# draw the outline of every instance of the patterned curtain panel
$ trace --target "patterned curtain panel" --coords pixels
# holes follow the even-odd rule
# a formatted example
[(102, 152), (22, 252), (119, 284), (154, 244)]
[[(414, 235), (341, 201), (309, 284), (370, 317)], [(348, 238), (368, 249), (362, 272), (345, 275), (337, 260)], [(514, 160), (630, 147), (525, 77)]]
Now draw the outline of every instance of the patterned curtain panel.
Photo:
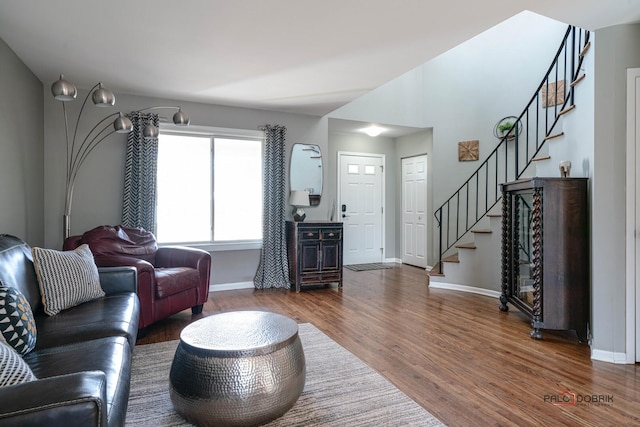
[(277, 125), (266, 125), (265, 129), (263, 192), (263, 245), (260, 263), (254, 279), (254, 284), (257, 289), (272, 288), (289, 288), (285, 228), (286, 191), (285, 182), (286, 173), (285, 154), (285, 141), (286, 127)]
[(128, 135), (125, 166), (124, 189), (122, 216), (122, 224), (129, 227), (141, 227), (155, 234), (156, 230), (156, 206), (158, 142), (157, 138), (145, 140), (143, 136), (143, 130), (150, 121), (157, 127), (159, 123), (158, 114), (133, 112), (128, 115), (133, 124), (133, 129)]

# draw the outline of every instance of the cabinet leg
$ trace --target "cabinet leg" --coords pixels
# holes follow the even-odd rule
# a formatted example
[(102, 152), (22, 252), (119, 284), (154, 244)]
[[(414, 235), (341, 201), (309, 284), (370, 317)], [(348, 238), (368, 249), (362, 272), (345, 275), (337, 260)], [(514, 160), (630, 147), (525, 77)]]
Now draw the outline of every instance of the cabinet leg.
[(509, 308), (507, 305), (508, 300), (506, 296), (505, 295), (501, 295), (500, 298), (500, 303), (499, 307), (500, 311), (506, 312), (510, 309)]

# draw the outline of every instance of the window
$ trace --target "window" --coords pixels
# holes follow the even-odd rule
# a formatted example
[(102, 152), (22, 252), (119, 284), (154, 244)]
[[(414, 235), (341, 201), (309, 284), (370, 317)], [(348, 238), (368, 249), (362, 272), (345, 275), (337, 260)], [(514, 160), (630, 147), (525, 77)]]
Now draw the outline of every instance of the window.
[(157, 214), (157, 238), (160, 243), (229, 243), (258, 241), (262, 239), (262, 140), (256, 137), (230, 136), (226, 134), (180, 133), (161, 130), (159, 137)]

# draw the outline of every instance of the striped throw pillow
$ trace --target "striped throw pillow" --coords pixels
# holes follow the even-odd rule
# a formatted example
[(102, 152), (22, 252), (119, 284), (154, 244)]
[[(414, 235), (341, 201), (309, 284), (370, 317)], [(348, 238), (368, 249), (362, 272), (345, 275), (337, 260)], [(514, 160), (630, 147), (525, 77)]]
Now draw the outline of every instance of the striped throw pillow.
[(35, 380), (37, 379), (26, 362), (21, 358), (19, 354), (14, 351), (12, 347), (0, 341), (0, 387), (9, 386)]
[(94, 261), (93, 255), (88, 245), (84, 244), (72, 251), (59, 251), (34, 247), (31, 249), (42, 296), (45, 314), (53, 316), (63, 310), (106, 295), (100, 285), (98, 271)]

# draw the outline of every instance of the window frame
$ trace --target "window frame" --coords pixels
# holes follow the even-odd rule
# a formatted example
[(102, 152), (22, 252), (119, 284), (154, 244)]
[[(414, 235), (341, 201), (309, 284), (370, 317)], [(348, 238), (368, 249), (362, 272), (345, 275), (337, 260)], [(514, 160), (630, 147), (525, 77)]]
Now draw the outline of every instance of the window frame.
[[(264, 154), (264, 146), (265, 138), (263, 132), (250, 130), (191, 125), (187, 127), (161, 122), (159, 129), (160, 133), (175, 135), (192, 136), (207, 136), (211, 138), (211, 164), (210, 175), (212, 192), (215, 190), (214, 173), (213, 167), (215, 160), (215, 152), (213, 140), (217, 138), (252, 140), (259, 140), (261, 144), (262, 154)], [(210, 252), (223, 251), (246, 250), (257, 250), (262, 249), (263, 239), (248, 239), (246, 240), (220, 241), (213, 240), (208, 242), (183, 242), (157, 243), (161, 246), (179, 245), (203, 249)], [(213, 232), (215, 218), (214, 215), (214, 200), (212, 196), (210, 209), (212, 222), (211, 237), (215, 239)]]

